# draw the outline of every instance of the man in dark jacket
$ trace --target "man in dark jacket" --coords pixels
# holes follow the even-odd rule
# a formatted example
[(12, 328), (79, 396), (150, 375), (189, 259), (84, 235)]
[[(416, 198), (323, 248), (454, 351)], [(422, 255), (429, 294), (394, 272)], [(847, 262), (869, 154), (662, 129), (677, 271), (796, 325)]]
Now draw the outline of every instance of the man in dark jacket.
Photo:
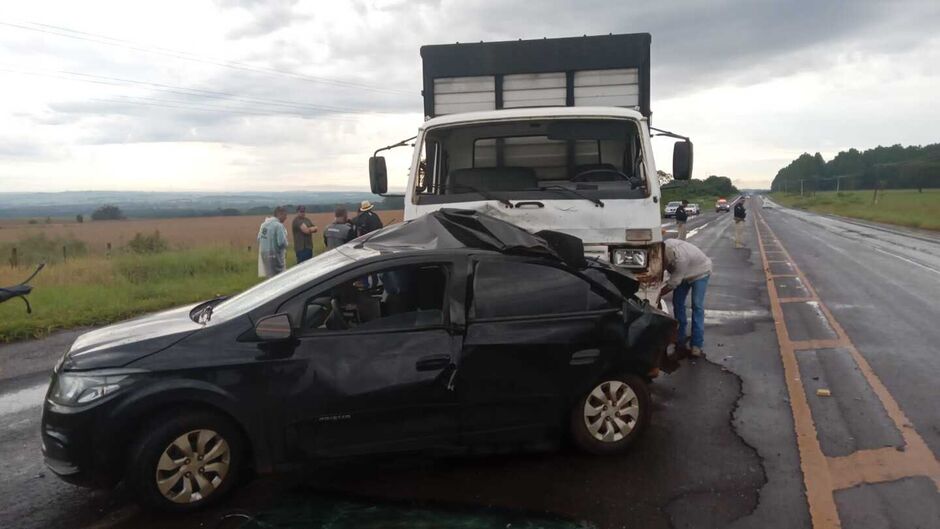
[(678, 233), (677, 238), (681, 240), (686, 240), (687, 231), (686, 224), (688, 218), (688, 214), (685, 208), (689, 205), (687, 200), (682, 200), (681, 203), (675, 212), (675, 217)]
[(739, 248), (743, 246), (742, 240), (744, 225), (746, 217), (746, 211), (744, 205), (744, 197), (740, 197), (733, 208), (734, 224), (734, 242), (735, 248)]
[(382, 228), (383, 226), (382, 222), (378, 215), (373, 211), (374, 207), (368, 200), (363, 200), (361, 204), (358, 215), (353, 223), (357, 237), (364, 235)]
[(327, 249), (333, 249), (342, 245), (352, 240), (355, 236), (355, 231), (347, 217), (347, 211), (345, 207), (339, 206), (334, 211), (335, 220), (324, 230), (324, 241)]

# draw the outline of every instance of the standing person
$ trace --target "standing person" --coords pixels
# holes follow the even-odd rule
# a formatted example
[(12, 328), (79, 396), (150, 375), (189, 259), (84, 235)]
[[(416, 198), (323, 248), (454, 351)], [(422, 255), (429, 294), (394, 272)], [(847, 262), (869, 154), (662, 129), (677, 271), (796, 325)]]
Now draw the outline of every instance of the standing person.
[(695, 357), (703, 356), (704, 332), (704, 301), (708, 282), (712, 269), (712, 262), (701, 250), (691, 243), (677, 239), (668, 239), (664, 241), (665, 249), (665, 268), (669, 273), (669, 279), (660, 292), (661, 297), (673, 290), (673, 311), (678, 324), (678, 346), (684, 346), (686, 331), (686, 299), (690, 290), (692, 294), (691, 353)]
[(284, 225), (287, 215), (285, 208), (277, 206), (272, 217), (267, 217), (261, 225), (257, 236), (259, 253), (259, 277), (270, 278), (286, 270), (286, 252), (288, 245), (287, 229)]
[(334, 222), (328, 225), (324, 231), (323, 235), (325, 244), (328, 249), (333, 249), (342, 245), (352, 240), (355, 236), (355, 231), (348, 219), (346, 207), (340, 206), (336, 206), (334, 213)]
[(374, 207), (367, 199), (361, 202), (358, 214), (353, 223), (356, 233), (356, 237), (358, 237), (382, 228), (383, 226), (382, 222), (378, 215), (373, 211)]
[(743, 246), (743, 242), (742, 240), (744, 225), (746, 217), (746, 211), (744, 205), (744, 199), (742, 196), (736, 203), (733, 210), (734, 219), (734, 247), (739, 248)]
[(677, 237), (681, 240), (686, 240), (687, 230), (686, 223), (688, 219), (688, 214), (685, 208), (688, 204), (688, 200), (681, 200), (681, 205), (675, 210), (675, 216), (678, 234)]
[(317, 227), (305, 214), (305, 206), (301, 205), (297, 207), (295, 219), (292, 222), (292, 232), (297, 263), (301, 263), (313, 257), (313, 240), (312, 235), (318, 231)]

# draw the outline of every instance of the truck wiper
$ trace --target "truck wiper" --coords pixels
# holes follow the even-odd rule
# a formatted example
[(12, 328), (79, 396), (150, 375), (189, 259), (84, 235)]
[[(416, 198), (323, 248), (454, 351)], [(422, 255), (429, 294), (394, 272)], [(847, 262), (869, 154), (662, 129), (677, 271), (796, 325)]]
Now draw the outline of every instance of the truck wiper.
[(590, 197), (583, 194), (575, 190), (559, 185), (550, 185), (552, 186), (539, 187), (538, 190), (541, 191), (553, 191), (551, 190), (563, 191), (576, 196), (585, 200), (592, 202), (595, 206), (599, 207), (603, 207), (606, 205), (599, 199)]
[(461, 189), (468, 190), (475, 193), (479, 194), (488, 200), (495, 200), (505, 205), (510, 208), (514, 207), (513, 203), (506, 199), (498, 197), (494, 195), (489, 191), (485, 191), (472, 186), (462, 184), (451, 186), (452, 189)]

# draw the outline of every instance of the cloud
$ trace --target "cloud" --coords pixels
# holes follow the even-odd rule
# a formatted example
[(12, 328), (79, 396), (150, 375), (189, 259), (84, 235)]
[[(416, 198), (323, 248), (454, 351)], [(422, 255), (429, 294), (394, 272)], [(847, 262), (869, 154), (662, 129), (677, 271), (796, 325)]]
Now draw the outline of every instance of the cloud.
[(226, 35), (230, 39), (236, 40), (247, 38), (255, 38), (265, 36), (309, 19), (311, 17), (296, 11), (297, 0), (270, 0), (266, 1), (254, 0), (222, 0), (219, 5), (225, 8), (237, 8), (247, 11), (251, 20), (228, 31)]
[[(308, 4), (292, 1), (224, 0), (132, 8), (116, 0), (107, 10), (116, 16), (104, 20), (74, 5), (53, 9), (40, 1), (11, 8), (10, 16), (125, 39), (111, 44), (22, 30), (0, 32), (0, 78), (6, 95), (0, 102), (0, 137), (11, 141), (1, 147), (0, 181), (7, 162), (16, 156), (18, 174), (30, 174), (23, 161), (49, 161), (49, 182), (80, 182), (83, 174), (100, 187), (104, 177), (91, 172), (102, 155), (128, 159), (122, 152), (134, 152), (144, 164), (169, 165), (175, 151), (197, 157), (201, 143), (212, 156), (199, 157), (201, 169), (246, 187), (257, 174), (285, 175), (311, 182), (363, 181), (362, 161), (374, 148), (411, 135), (422, 119), (420, 46), (428, 44), (638, 32), (653, 34), (653, 108), (657, 123), (694, 136), (698, 169), (752, 181), (771, 177), (791, 153), (884, 143), (935, 141), (933, 104), (940, 80), (940, 40), (933, 32), (940, 24), (940, 7), (934, 2), (790, 2), (733, 0), (668, 2), (422, 0), (378, 0)], [(891, 124), (867, 109), (892, 109)], [(394, 185), (402, 185), (404, 170), (392, 169)], [(29, 186), (30, 178), (17, 178), (17, 186)], [(194, 180), (179, 178), (177, 185), (191, 185)], [(656, 151), (662, 165), (670, 156)], [(410, 161), (405, 152), (400, 157), (404, 168)]]

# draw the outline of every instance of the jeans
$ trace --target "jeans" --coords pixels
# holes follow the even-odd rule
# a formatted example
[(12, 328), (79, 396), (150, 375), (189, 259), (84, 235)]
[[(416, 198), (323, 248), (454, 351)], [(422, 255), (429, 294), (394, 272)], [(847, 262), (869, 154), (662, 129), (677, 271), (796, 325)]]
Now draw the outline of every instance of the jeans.
[(304, 248), (306, 249), (295, 250), (296, 259), (298, 264), (310, 259), (313, 257), (313, 248)]
[(699, 279), (689, 282), (684, 281), (677, 286), (673, 293), (673, 305), (674, 315), (678, 323), (678, 343), (681, 344), (685, 341), (687, 320), (686, 315), (686, 297), (691, 289), (692, 296), (691, 346), (702, 348), (704, 343), (704, 302), (709, 276), (707, 275)]
[(736, 248), (742, 246), (743, 242), (744, 219), (734, 218), (734, 244)]

